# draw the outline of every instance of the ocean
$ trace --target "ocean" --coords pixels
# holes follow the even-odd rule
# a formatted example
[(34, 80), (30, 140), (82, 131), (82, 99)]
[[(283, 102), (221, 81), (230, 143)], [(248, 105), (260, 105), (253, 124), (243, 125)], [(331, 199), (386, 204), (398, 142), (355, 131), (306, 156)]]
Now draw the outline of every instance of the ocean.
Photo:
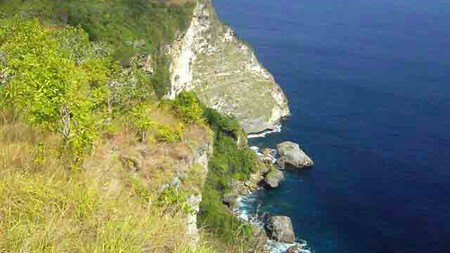
[(307, 241), (315, 253), (397, 253), (450, 252), (450, 0), (215, 0), (214, 4), (221, 20), (232, 27), (239, 37), (253, 46), (260, 61), (271, 71), (289, 99), (292, 116), (283, 124), (282, 131), (265, 137), (251, 140), (252, 145), (275, 148), (277, 143), (287, 140), (298, 142), (316, 163), (312, 169), (288, 172), (285, 181), (280, 188), (259, 193), (256, 202), (262, 212), (291, 216), (298, 237)]

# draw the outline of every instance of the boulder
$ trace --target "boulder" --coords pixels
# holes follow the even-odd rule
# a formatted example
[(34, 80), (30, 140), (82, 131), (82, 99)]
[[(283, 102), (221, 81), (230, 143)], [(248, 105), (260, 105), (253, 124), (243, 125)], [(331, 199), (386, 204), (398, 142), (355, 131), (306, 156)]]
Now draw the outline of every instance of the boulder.
[(277, 169), (273, 169), (268, 173), (267, 173), (264, 179), (264, 183), (269, 187), (271, 188), (275, 188), (279, 187), (280, 183), (284, 180), (284, 176), (283, 172)]
[(292, 222), (290, 218), (286, 216), (272, 216), (267, 220), (267, 224), (265, 226), (266, 232), (269, 238), (279, 242), (292, 243), (296, 242), (295, 241), (295, 234), (293, 229)]
[(232, 208), (236, 207), (236, 203), (237, 197), (236, 195), (232, 193), (228, 193), (223, 196), (222, 202), (229, 207)]
[(286, 158), (284, 157), (279, 157), (276, 161), (276, 163), (279, 169), (281, 170), (285, 170), (285, 168)]
[(269, 173), (272, 168), (273, 167), (275, 167), (271, 164), (262, 164), (262, 165), (259, 169), (259, 173), (262, 175), (267, 175), (265, 174)]
[(302, 247), (300, 245), (296, 244), (292, 246), (291, 246), (287, 249), (286, 253), (301, 253), (302, 251)]
[(301, 150), (299, 145), (295, 143), (289, 141), (285, 142), (284, 142), (277, 145), (277, 149), (280, 156), (280, 157), (277, 162), (282, 168), (285, 164), (289, 164), (295, 167), (300, 168), (309, 167), (313, 166), (313, 162), (310, 157), (309, 157)]

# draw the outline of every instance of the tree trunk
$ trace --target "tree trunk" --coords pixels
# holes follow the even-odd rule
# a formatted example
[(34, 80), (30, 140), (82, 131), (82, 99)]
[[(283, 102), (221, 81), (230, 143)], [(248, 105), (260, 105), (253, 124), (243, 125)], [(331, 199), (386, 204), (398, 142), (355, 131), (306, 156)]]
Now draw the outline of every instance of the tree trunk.
[(70, 112), (67, 104), (64, 104), (61, 108), (60, 110), (62, 126), (63, 144), (63, 149), (62, 156), (65, 166), (69, 166), (70, 165), (68, 157), (69, 157), (69, 148), (70, 128), (70, 119), (71, 121)]

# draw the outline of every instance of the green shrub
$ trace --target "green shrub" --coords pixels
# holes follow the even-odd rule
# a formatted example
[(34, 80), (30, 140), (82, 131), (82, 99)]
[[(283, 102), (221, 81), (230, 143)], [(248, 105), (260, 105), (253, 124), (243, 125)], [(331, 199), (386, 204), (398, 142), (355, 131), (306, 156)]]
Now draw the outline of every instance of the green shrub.
[(158, 204), (161, 206), (174, 206), (178, 209), (181, 210), (186, 213), (190, 213), (194, 211), (193, 210), (191, 206), (190, 206), (188, 202), (188, 198), (189, 194), (185, 191), (180, 189), (173, 186), (169, 186), (161, 193), (158, 199)]
[(183, 91), (177, 96), (175, 100), (167, 102), (171, 108), (175, 111), (182, 120), (189, 123), (193, 123), (200, 122), (204, 117), (204, 107), (200, 101), (197, 97), (194, 92), (189, 92)]
[(156, 140), (164, 142), (173, 143), (181, 141), (182, 139), (184, 128), (182, 125), (178, 125), (174, 130), (168, 126), (160, 124), (155, 127), (156, 129)]
[(71, 28), (56, 30), (46, 29), (36, 20), (22, 20), (18, 18), (0, 19), (0, 51), (4, 53), (5, 60), (0, 63), (0, 72), (7, 75), (6, 84), (0, 88), (0, 96), (5, 100), (5, 104), (11, 108), (27, 122), (42, 129), (60, 133), (63, 143), (62, 154), (70, 162), (78, 163), (83, 155), (91, 150), (94, 139), (98, 134), (99, 124), (105, 112), (102, 106), (106, 101), (110, 59), (107, 50), (93, 50), (100, 45), (93, 45), (87, 38), (87, 34), (77, 28)]
[(25, 19), (36, 18), (51, 26), (62, 26), (69, 25), (82, 28), (88, 34), (91, 41), (103, 42), (110, 45), (113, 57), (124, 65), (128, 67), (131, 57), (145, 52), (153, 55), (155, 72), (153, 78), (146, 75), (144, 83), (159, 97), (165, 96), (170, 88), (169, 75), (169, 62), (162, 49), (164, 46), (172, 43), (177, 33), (183, 32), (188, 26), (192, 14), (193, 4), (167, 4), (163, 2), (143, 0), (92, 0), (88, 1), (82, 0), (67, 0), (63, 1), (45, 0), (33, 0), (25, 2), (21, 0), (2, 0), (0, 4), (0, 17), (10, 17), (15, 14)]
[(220, 238), (229, 243), (235, 243), (237, 237), (244, 241), (250, 239), (251, 235), (251, 227), (238, 220), (228, 209), (222, 202), (223, 195), (231, 190), (231, 186), (232, 180), (244, 180), (248, 179), (251, 173), (255, 171), (256, 166), (254, 153), (247, 147), (239, 147), (237, 143), (237, 137), (241, 130), (237, 121), (229, 117), (221, 115), (213, 109), (206, 109), (204, 116), (206, 120), (215, 132), (214, 148), (214, 152), (209, 162), (209, 170), (205, 186), (203, 192), (203, 198), (200, 209), (200, 221), (209, 229)]
[(131, 120), (131, 123), (134, 127), (138, 133), (139, 137), (140, 137), (142, 142), (146, 142), (147, 140), (147, 133), (150, 129), (150, 128), (155, 126), (156, 124), (149, 116), (148, 108), (147, 108), (145, 104), (141, 103), (132, 107), (131, 111), (129, 115), (129, 119)]

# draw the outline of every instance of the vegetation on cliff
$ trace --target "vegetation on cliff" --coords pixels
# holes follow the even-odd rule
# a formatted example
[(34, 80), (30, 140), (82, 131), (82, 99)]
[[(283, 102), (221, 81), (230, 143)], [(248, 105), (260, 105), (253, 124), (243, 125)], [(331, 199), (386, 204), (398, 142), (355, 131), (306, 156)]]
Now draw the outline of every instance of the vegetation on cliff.
[[(144, 93), (149, 84), (139, 82), (139, 72), (137, 68), (124, 68), (113, 59), (111, 46), (107, 43), (90, 41), (87, 34), (81, 28), (44, 26), (39, 20), (14, 17), (0, 19), (0, 187), (0, 252), (191, 252), (191, 239), (182, 233), (186, 228), (186, 217), (190, 211), (186, 198), (192, 192), (201, 190), (201, 177), (195, 182), (181, 182), (178, 188), (174, 186), (165, 187), (177, 173), (189, 173), (198, 147), (209, 142), (209, 131), (203, 122), (188, 120), (196, 115), (188, 103), (181, 103), (190, 114), (163, 106), (151, 93)], [(200, 243), (198, 252), (211, 252), (210, 248)]]
[[(186, 217), (193, 212), (188, 197), (202, 192), (201, 224), (206, 226), (205, 234), (213, 233), (215, 237), (228, 242), (236, 242), (236, 235), (250, 235), (250, 229), (238, 221), (221, 202), (223, 195), (230, 190), (232, 179), (244, 180), (254, 171), (254, 154), (244, 144), (245, 135), (236, 120), (224, 116), (204, 106), (193, 93), (182, 92), (176, 100), (169, 101), (158, 98), (167, 90), (168, 66), (162, 52), (163, 45), (170, 42), (178, 31), (182, 31), (189, 18), (191, 5), (175, 5), (142, 0), (124, 1), (54, 1), (38, 0), (25, 2), (16, 0), (0, 0), (0, 252), (192, 252), (191, 242), (186, 226)], [(197, 168), (202, 166), (196, 159), (214, 141), (214, 152), (210, 160), (207, 179)], [(205, 240), (201, 240), (195, 252), (214, 252)], [(151, 58), (157, 71), (149, 74), (144, 65)]]
[(34, 0), (25, 2), (20, 0), (0, 0), (0, 17), (18, 16), (26, 19), (35, 18), (40, 20), (47, 26), (62, 26), (69, 25), (82, 28), (88, 34), (90, 41), (102, 41), (110, 46), (112, 56), (124, 66), (129, 66), (132, 56), (142, 53), (150, 54), (153, 58), (155, 74), (151, 77), (147, 77), (147, 82), (151, 83), (156, 94), (160, 97), (167, 93), (170, 85), (169, 80), (168, 60), (164, 53), (164, 46), (171, 44), (177, 34), (185, 30), (189, 23), (193, 6), (189, 1), (185, 4), (170, 4), (165, 1), (133, 0), (113, 0), (109, 1), (95, 0), (86, 1), (80, 0), (58, 1), (44, 0)]
[(222, 202), (224, 195), (231, 190), (233, 180), (246, 180), (256, 168), (254, 152), (247, 147), (239, 147), (237, 143), (238, 136), (242, 134), (242, 130), (236, 120), (219, 114), (216, 110), (207, 109), (205, 112), (205, 117), (215, 133), (214, 144), (214, 152), (209, 162), (209, 171), (206, 183), (203, 192), (203, 199), (200, 211), (200, 221), (216, 235), (221, 238), (227, 243), (234, 245), (235, 250), (244, 251), (252, 246), (250, 242), (252, 238), (252, 227), (242, 222), (234, 215), (230, 211)]

